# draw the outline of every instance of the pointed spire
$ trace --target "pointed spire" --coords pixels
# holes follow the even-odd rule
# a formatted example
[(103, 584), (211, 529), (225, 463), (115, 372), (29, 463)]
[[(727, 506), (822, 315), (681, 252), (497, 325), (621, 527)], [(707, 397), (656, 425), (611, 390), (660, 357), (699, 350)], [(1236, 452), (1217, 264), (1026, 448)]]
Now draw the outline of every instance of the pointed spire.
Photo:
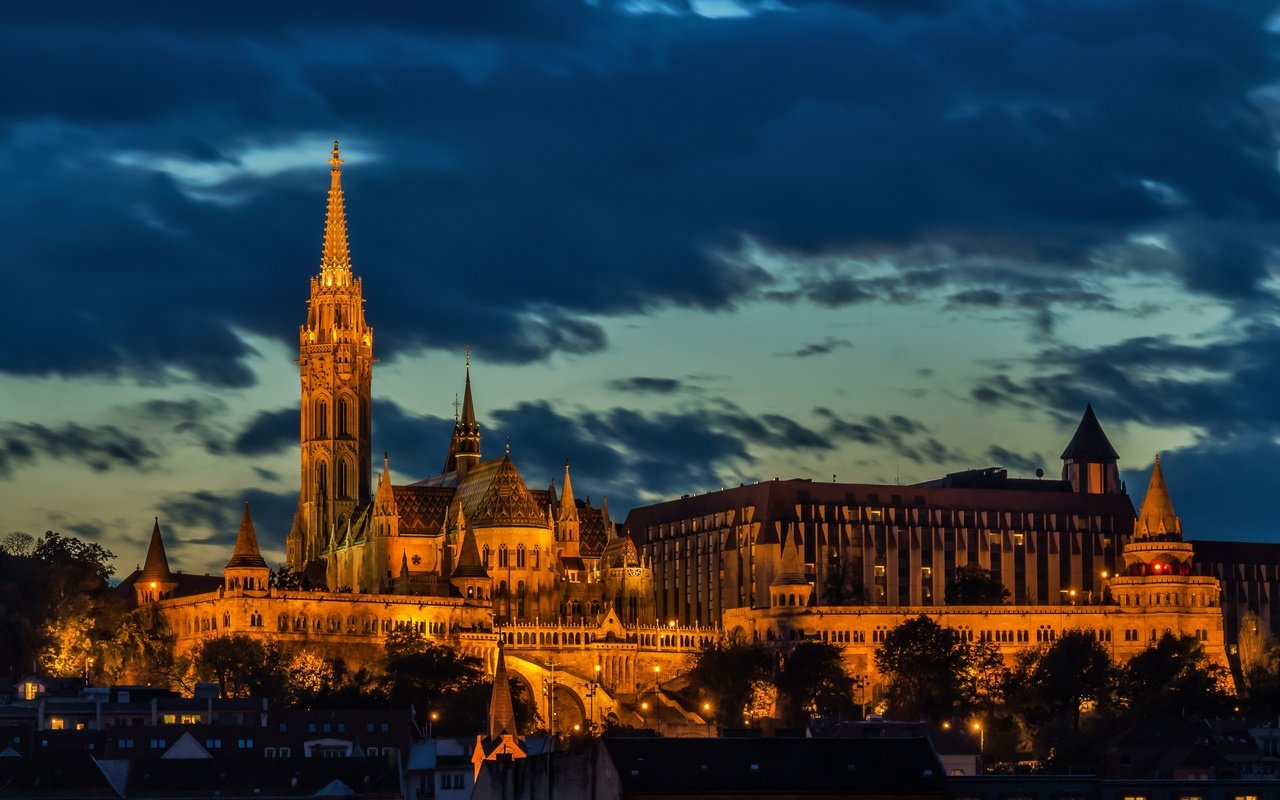
[(498, 739), (503, 734), (518, 735), (503, 647), (499, 644), (489, 711), (489, 739)]
[(143, 568), (139, 577), (139, 582), (149, 581), (172, 580), (172, 574), (169, 567), (157, 517), (154, 524), (150, 542)]
[(781, 566), (778, 575), (772, 582), (771, 586), (791, 586), (808, 585), (808, 581), (805, 575), (803, 565), (803, 559), (801, 555), (801, 544), (798, 537), (793, 537), (792, 543), (782, 546)]
[(329, 191), (321, 269), (322, 282), (326, 285), (345, 285), (351, 281), (351, 266), (347, 234), (344, 194), (341, 184), (341, 165), (343, 161), (340, 154), (339, 143), (335, 139), (330, 160), (331, 168), (331, 183)]
[(236, 567), (255, 567), (268, 568), (260, 553), (250, 512), (248, 500), (245, 500), (234, 553), (227, 564), (227, 568)]
[(566, 459), (565, 466), (563, 487), (563, 492), (560, 499), (560, 510), (559, 517), (560, 521), (578, 521), (579, 517), (572, 488), (570, 474), (570, 462)]
[(1102, 428), (1090, 403), (1087, 407), (1073, 437), (1061, 456), (1061, 460), (1075, 462), (1092, 462), (1113, 463), (1118, 461), (1118, 455)]
[(455, 402), (455, 426), (445, 464), (444, 472), (458, 471), (460, 479), (480, 458), (481, 431), (475, 415), (470, 378), (470, 350), (468, 346), (465, 358), (465, 384), (460, 416)]
[(456, 566), (452, 574), (452, 578), (480, 578), (487, 579), (489, 575), (481, 559), (475, 537), (470, 526), (463, 525), (463, 537)]
[(1180, 538), (1182, 532), (1180, 520), (1176, 515), (1168, 492), (1162, 469), (1159, 455), (1156, 454), (1148, 487), (1142, 503), (1134, 535), (1135, 540), (1158, 537), (1171, 537)]
[(402, 559), (399, 576), (402, 581), (408, 581), (409, 575), (409, 563), (407, 557), (407, 551), (402, 549)]

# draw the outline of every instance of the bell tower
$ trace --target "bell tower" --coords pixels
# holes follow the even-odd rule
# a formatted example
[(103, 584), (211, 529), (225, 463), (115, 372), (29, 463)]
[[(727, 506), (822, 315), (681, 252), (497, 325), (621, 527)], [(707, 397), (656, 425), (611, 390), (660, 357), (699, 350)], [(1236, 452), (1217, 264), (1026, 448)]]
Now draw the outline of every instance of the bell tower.
[(301, 477), (298, 513), (286, 544), (289, 567), (300, 571), (318, 560), (330, 539), (330, 532), (343, 529), (356, 510), (371, 500), (371, 397), (373, 329), (366, 324), (361, 279), (353, 276), (348, 245), (339, 145), (335, 140), (330, 161), (331, 175), (320, 273), (311, 278), (306, 322), (300, 328), (298, 365), (301, 385)]

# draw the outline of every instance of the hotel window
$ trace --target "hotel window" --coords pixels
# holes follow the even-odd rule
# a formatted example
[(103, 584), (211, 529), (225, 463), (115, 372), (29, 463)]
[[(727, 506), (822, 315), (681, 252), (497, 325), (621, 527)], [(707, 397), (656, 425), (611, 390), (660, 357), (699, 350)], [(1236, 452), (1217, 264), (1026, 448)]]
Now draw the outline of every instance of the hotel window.
[(867, 517), (869, 521), (876, 522), (882, 521), (883, 517), (883, 510), (879, 509), (867, 509)]

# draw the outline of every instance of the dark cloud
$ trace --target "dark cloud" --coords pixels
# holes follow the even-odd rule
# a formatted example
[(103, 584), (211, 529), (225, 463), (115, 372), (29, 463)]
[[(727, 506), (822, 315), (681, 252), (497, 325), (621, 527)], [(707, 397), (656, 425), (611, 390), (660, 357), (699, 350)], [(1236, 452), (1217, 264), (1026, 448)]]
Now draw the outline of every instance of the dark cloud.
[[(274, 493), (249, 487), (238, 492), (199, 491), (169, 495), (158, 502), (156, 509), (166, 540), (166, 548), (171, 553), (180, 553), (187, 545), (211, 545), (225, 547), (228, 559), (235, 544), (245, 499), (249, 501), (256, 534), (262, 549), (282, 550), (297, 507), (298, 497), (296, 490)], [(203, 532), (199, 538), (192, 537), (191, 530)]]
[(162, 426), (174, 433), (191, 438), (211, 454), (220, 455), (227, 452), (226, 436), (216, 421), (226, 410), (226, 404), (218, 400), (189, 398), (182, 400), (152, 400), (144, 402), (137, 410), (127, 409), (126, 412), (152, 426)]
[(1007, 449), (998, 445), (992, 445), (986, 452), (986, 457), (995, 464), (1009, 468), (1016, 473), (1021, 473), (1025, 475), (1034, 475), (1037, 469), (1042, 469), (1048, 474), (1046, 467), (1050, 466), (1048, 461), (1039, 453), (1024, 455)]
[(623, 392), (652, 393), (657, 394), (672, 394), (681, 389), (683, 385), (681, 381), (677, 379), (640, 376), (624, 379), (611, 380), (608, 385), (613, 390)]
[(838, 349), (854, 347), (850, 340), (831, 337), (827, 337), (823, 341), (806, 344), (794, 352), (779, 354), (797, 358), (801, 358), (828, 354)]
[(232, 445), (235, 452), (242, 455), (265, 455), (284, 451), (298, 446), (300, 427), (298, 407), (289, 407), (275, 410), (259, 412), (239, 434)]
[[(630, 14), (615, 3), (508, 3), (500, 15), (456, 3), (369, 9), (323, 5), (313, 13), (176, 4), (158, 13), (148, 4), (27, 4), (0, 29), (0, 66), (17, 76), (0, 99), (0, 160), (8, 185), (0, 210), (9, 225), (10, 292), (33, 300), (9, 311), (28, 346), (0, 351), (0, 372), (46, 375), (122, 375), (154, 381), (184, 376), (224, 388), (252, 383), (242, 331), (293, 344), (307, 277), (317, 267), (328, 137), (349, 141), (347, 192), (355, 269), (364, 276), (381, 356), (473, 343), (490, 359), (523, 362), (608, 346), (600, 318), (673, 306), (726, 310), (761, 294), (831, 307), (940, 293), (956, 307), (981, 301), (1019, 310), (1042, 332), (1052, 329), (1056, 305), (1106, 306), (1090, 278), (1142, 269), (1166, 269), (1190, 290), (1249, 304), (1268, 300), (1280, 189), (1263, 87), (1277, 78), (1270, 4), (1140, 0), (1120, 3), (1027, 2), (1012, 13), (999, 4), (804, 3), (744, 19), (710, 20), (691, 14)], [(855, 270), (801, 275), (733, 255), (743, 237), (800, 258), (850, 257), (889, 264), (880, 283)], [(302, 148), (317, 150), (311, 170), (264, 171), (250, 148)], [(1176, 259), (1140, 263), (1126, 242), (1149, 232), (1166, 233)], [(911, 263), (913, 247), (940, 246), (952, 254), (929, 271)], [(983, 279), (954, 267), (983, 260), (1024, 265)]]
[(11, 423), (0, 426), (0, 479), (12, 478), (17, 468), (47, 458), (79, 463), (97, 472), (104, 472), (120, 467), (141, 471), (153, 467), (160, 454), (146, 441), (115, 426), (86, 427), (76, 423), (68, 423), (55, 427), (34, 423)]
[(1093, 403), (1103, 421), (1138, 422), (1157, 427), (1192, 426), (1219, 440), (1262, 432), (1280, 434), (1280, 407), (1273, 402), (1280, 389), (1280, 328), (1270, 325), (1249, 325), (1239, 330), (1226, 332), (1213, 339), (1188, 343), (1166, 336), (1139, 337), (1095, 348), (1057, 346), (1042, 350), (1032, 361), (1028, 378), (998, 372), (970, 392), (982, 404), (1057, 412), (1064, 422), (1074, 422), (1087, 403)]
[[(1280, 447), (1270, 435), (1245, 435), (1227, 442), (1200, 441), (1186, 447), (1162, 453), (1161, 463), (1172, 502), (1182, 522), (1185, 538), (1275, 542), (1276, 525), (1273, 511), (1269, 504), (1258, 499), (1273, 497), (1275, 464), (1280, 462)], [(1137, 507), (1146, 491), (1151, 469), (1151, 454), (1143, 454), (1129, 460), (1146, 466), (1122, 472), (1129, 492)]]
[[(454, 424), (451, 419), (426, 415), (419, 415), (406, 410), (392, 400), (380, 399), (373, 404), (373, 443), (375, 450), (375, 473), (381, 470), (379, 460), (382, 453), (388, 453), (391, 469), (414, 480), (440, 473), (443, 468)], [(496, 444), (490, 436), (485, 443), (490, 454), (497, 452)]]

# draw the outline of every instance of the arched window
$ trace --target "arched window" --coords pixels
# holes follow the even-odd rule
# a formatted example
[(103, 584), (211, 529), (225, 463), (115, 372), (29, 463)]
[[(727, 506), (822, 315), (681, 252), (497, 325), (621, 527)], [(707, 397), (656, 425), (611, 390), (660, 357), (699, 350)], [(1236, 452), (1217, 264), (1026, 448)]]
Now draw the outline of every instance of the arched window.
[(320, 494), (324, 495), (328, 495), (328, 487), (327, 464), (322, 461), (317, 464), (316, 470), (317, 480), (317, 488)]
[(525, 567), (525, 544), (518, 544), (517, 551), (516, 565), (519, 569)]
[(509, 559), (508, 548), (506, 544), (500, 544), (498, 550), (498, 568), (505, 568), (509, 566)]
[(341, 498), (346, 498), (349, 496), (348, 489), (348, 462), (344, 459), (340, 459), (337, 465), (337, 472), (335, 490), (336, 497)]
[(526, 586), (524, 581), (517, 582), (517, 609), (516, 613), (518, 617), (522, 618), (526, 616)]
[(483, 546), (483, 554), (482, 552), (483, 563), (486, 568), (492, 568), (491, 553), (490, 547), (487, 544)]
[(337, 433), (339, 437), (345, 437), (349, 435), (349, 403), (347, 397), (343, 397), (338, 400), (336, 421)]
[(315, 427), (317, 439), (327, 437), (328, 433), (327, 429), (328, 413), (327, 401), (321, 400), (316, 402), (316, 412)]

